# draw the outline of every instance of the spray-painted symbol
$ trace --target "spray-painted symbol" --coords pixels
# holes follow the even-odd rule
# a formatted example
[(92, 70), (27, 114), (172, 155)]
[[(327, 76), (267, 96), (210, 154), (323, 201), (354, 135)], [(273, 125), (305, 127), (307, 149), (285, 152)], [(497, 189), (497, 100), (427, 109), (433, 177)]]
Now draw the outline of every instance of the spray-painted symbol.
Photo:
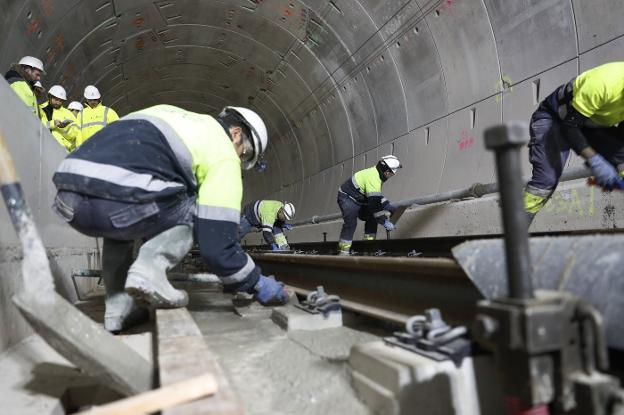
[(499, 92), (496, 96), (496, 102), (501, 102), (504, 95), (513, 92), (513, 86), (512, 88), (513, 83), (512, 79), (507, 75), (502, 74), (501, 78), (496, 84), (496, 88)]
[(461, 137), (459, 143), (459, 148), (461, 152), (470, 148), (475, 144), (475, 140), (474, 137), (468, 135), (466, 131), (462, 131), (461, 133)]

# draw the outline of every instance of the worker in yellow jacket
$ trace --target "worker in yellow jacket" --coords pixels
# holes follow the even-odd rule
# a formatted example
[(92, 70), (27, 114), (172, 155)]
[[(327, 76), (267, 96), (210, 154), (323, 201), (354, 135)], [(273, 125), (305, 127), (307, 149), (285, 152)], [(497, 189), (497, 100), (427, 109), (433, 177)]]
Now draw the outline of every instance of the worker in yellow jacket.
[(101, 95), (98, 89), (92, 85), (88, 85), (84, 91), (84, 97), (87, 104), (81, 112), (79, 122), (80, 126), (81, 136), (76, 146), (79, 146), (97, 132), (99, 131), (109, 124), (119, 119), (118, 115), (113, 109), (103, 105), (101, 101)]
[(586, 71), (559, 87), (541, 102), (531, 119), (530, 126), (529, 158), (533, 168), (532, 177), (526, 186), (524, 195), (525, 209), (530, 223), (538, 212), (544, 207), (556, 188), (571, 149), (585, 160), (586, 165), (591, 169), (597, 185), (608, 191), (624, 188), (624, 97), (624, 61), (604, 64)]
[[(266, 127), (260, 116), (250, 109), (238, 107), (225, 107), (218, 117), (195, 113), (168, 105), (159, 105), (132, 113), (100, 131), (69, 155), (60, 165), (52, 178), (58, 190), (53, 209), (73, 228), (86, 235), (103, 238), (103, 276), (106, 292), (104, 325), (108, 331), (118, 331), (136, 322), (141, 316), (140, 303), (156, 308), (185, 307), (189, 299), (186, 293), (171, 286), (165, 274), (190, 251), (195, 236), (201, 256), (210, 271), (219, 276), (225, 289), (232, 292), (242, 291), (252, 293), (261, 304), (284, 303), (289, 300), (282, 284), (261, 274), (261, 270), (238, 243), (238, 229), (242, 196), (242, 169), (251, 169), (267, 147), (268, 137)], [(133, 262), (133, 240), (145, 240)]]
[(48, 92), (48, 100), (47, 105), (42, 106), (41, 110), (46, 120), (46, 126), (50, 131), (59, 144), (63, 146), (68, 151), (73, 151), (80, 136), (80, 130), (76, 119), (72, 112), (63, 106), (67, 98), (65, 89), (59, 85), (53, 85)]
[(41, 75), (44, 71), (43, 63), (40, 59), (30, 56), (25, 56), (16, 64), (12, 65), (10, 69), (5, 75), (5, 79), (13, 90), (20, 98), (31, 110), (35, 116), (40, 117), (38, 104), (34, 89), (35, 82), (40, 81)]

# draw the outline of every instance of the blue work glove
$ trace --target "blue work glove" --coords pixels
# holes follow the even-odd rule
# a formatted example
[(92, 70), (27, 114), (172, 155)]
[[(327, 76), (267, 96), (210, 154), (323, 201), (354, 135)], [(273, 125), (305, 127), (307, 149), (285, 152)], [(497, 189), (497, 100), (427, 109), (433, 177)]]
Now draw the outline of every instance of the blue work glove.
[(289, 299), (288, 294), (284, 288), (283, 284), (271, 278), (269, 278), (261, 274), (260, 277), (254, 288), (255, 292), (254, 298), (263, 305), (282, 305), (287, 303)]
[(275, 243), (272, 243), (271, 246), (271, 250), (274, 251), (280, 251), (280, 250), (279, 246)]
[(283, 230), (290, 230), (294, 227), (292, 225), (288, 224), (284, 224), (282, 227)]
[(392, 231), (395, 229), (395, 225), (388, 219), (386, 219), (383, 224), (384, 228), (388, 231)]
[(621, 178), (616, 169), (599, 154), (596, 154), (586, 160), (586, 164), (592, 171), (592, 173), (595, 178), (598, 185), (604, 189), (609, 191), (622, 188), (624, 184), (624, 180)]

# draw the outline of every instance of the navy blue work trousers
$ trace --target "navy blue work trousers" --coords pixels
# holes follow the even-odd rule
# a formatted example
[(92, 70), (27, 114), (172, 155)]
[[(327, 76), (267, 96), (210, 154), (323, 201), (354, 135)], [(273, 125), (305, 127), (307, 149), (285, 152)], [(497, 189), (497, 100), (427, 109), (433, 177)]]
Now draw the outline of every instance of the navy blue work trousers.
[(167, 199), (142, 203), (130, 203), (92, 197), (77, 193), (66, 191), (58, 191), (52, 209), (71, 226), (79, 232), (88, 236), (105, 238), (122, 241), (129, 241), (141, 239), (147, 240), (177, 225), (187, 225), (192, 226), (195, 207), (195, 198), (183, 194), (171, 197)]
[(342, 192), (338, 192), (337, 201), (341, 211), (344, 223), (341, 230), (340, 239), (346, 241), (352, 241), (357, 225), (358, 218), (361, 220), (365, 221), (365, 234), (370, 235), (376, 235), (378, 223), (373, 214), (368, 208), (368, 206), (359, 204)]
[[(563, 134), (561, 127), (561, 122), (557, 113), (556, 91), (539, 104), (532, 116), (530, 124), (529, 160), (533, 168), (532, 177), (527, 186), (530, 190), (543, 190), (545, 194), (551, 192), (556, 188), (566, 162), (569, 156), (570, 147)], [(620, 171), (624, 171), (624, 126), (621, 122), (618, 127), (598, 128), (582, 128), (583, 133), (587, 139), (589, 145)]]

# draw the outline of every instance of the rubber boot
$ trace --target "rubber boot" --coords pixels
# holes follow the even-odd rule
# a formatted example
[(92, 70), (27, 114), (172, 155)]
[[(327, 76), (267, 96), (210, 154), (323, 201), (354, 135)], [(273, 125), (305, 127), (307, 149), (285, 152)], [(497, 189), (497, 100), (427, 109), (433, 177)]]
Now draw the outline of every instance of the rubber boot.
[(116, 241), (105, 238), (103, 243), (102, 264), (102, 275), (106, 291), (104, 324), (105, 330), (115, 333), (148, 320), (149, 316), (148, 310), (142, 307), (138, 306), (134, 299), (124, 291), (128, 270), (132, 262), (133, 246), (135, 242), (129, 241)]
[(126, 292), (133, 296), (139, 303), (148, 305), (154, 308), (176, 308), (185, 307), (188, 303), (188, 294), (184, 291), (175, 289), (168, 281), (166, 272), (175, 266), (190, 250), (193, 242), (192, 229), (185, 225), (178, 225), (159, 234), (143, 244), (139, 251), (137, 258), (130, 268), (125, 287)]

